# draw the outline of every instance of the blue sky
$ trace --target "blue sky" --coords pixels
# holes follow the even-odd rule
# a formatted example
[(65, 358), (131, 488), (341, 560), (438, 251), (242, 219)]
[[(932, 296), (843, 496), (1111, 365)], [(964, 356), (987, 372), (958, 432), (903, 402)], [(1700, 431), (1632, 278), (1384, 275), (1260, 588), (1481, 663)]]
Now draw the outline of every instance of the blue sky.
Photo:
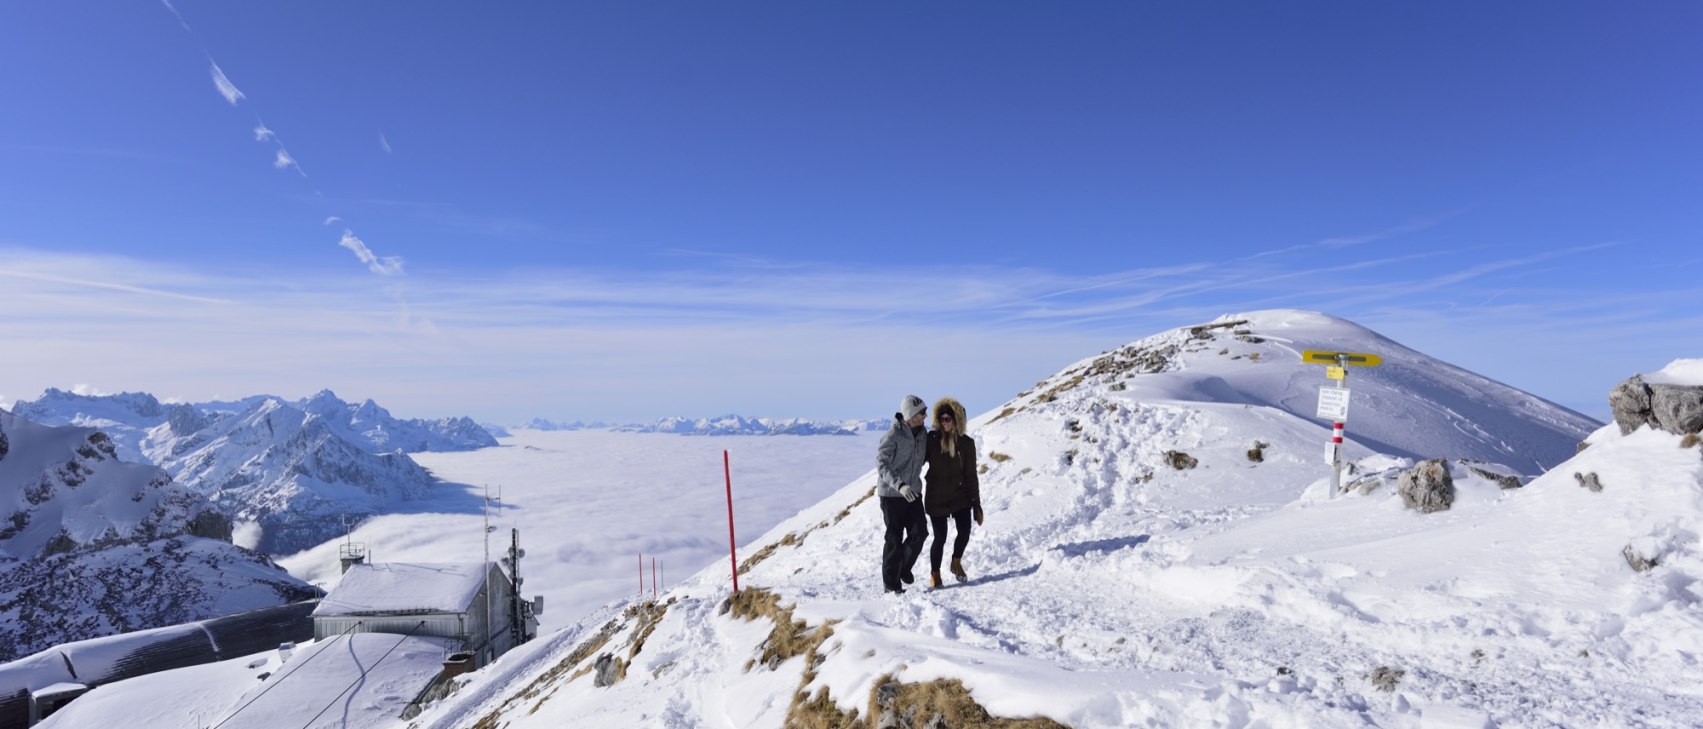
[(903, 392), (956, 395), (985, 410), (1075, 360), (1161, 330), (1253, 308), (1310, 308), (1349, 318), (1423, 351), (1599, 417), (1616, 381), (1703, 352), (1703, 144), (1703, 6), (1691, 3), (709, 3), (138, 2), (11, 3), (0, 10), (0, 230), (0, 334), (8, 351), (0, 399), (32, 398), (47, 386), (146, 391), (191, 400), (269, 392), (298, 397), (329, 386), (348, 398), (371, 397), (405, 415), (632, 419), (722, 413), (879, 418)]

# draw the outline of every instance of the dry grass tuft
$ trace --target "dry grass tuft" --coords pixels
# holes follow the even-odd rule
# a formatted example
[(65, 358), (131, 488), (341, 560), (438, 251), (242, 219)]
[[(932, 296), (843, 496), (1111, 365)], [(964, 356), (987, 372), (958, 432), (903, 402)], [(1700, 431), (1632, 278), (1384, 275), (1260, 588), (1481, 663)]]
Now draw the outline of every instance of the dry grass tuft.
[(739, 569), (739, 574), (746, 574), (754, 567), (769, 558), (782, 546), (792, 546), (802, 543), (803, 537), (795, 533), (788, 533), (778, 541), (764, 546), (741, 563)]
[(1009, 455), (995, 451), (989, 451), (987, 454), (987, 458), (998, 463), (1003, 463), (1009, 461), (1012, 457)]
[(878, 721), (887, 712), (909, 719), (908, 726), (942, 726), (957, 729), (1069, 729), (1065, 725), (1048, 718), (1014, 718), (994, 717), (981, 705), (975, 701), (966, 687), (957, 679), (944, 679), (923, 683), (897, 683), (890, 674), (877, 680), (869, 698), (868, 709), (871, 720)]
[(628, 654), (629, 659), (636, 657), (642, 650), (645, 642), (666, 614), (669, 608), (677, 602), (677, 598), (671, 597), (665, 604), (643, 603), (629, 607), (624, 616), (638, 622), (629, 641), (630, 648)]
[(1689, 448), (1697, 446), (1699, 442), (1703, 442), (1703, 436), (1701, 436), (1697, 433), (1692, 433), (1684, 436), (1682, 439), (1680, 444), (1682, 448)]
[(746, 558), (739, 566), (739, 574), (747, 574), (756, 566), (775, 554), (781, 546), (795, 546), (802, 543), (813, 531), (836, 524), (851, 514), (853, 510), (874, 496), (876, 489), (872, 488), (861, 497), (838, 513), (831, 522), (821, 522), (814, 526), (801, 532), (788, 533), (777, 542), (766, 545)]
[(869, 725), (861, 719), (858, 712), (855, 708), (849, 712), (842, 712), (831, 698), (826, 688), (820, 688), (814, 696), (806, 697), (803, 691), (796, 693), (784, 725), (788, 729), (862, 729)]
[(735, 617), (750, 620), (762, 617), (771, 621), (775, 627), (761, 645), (763, 653), (757, 660), (747, 662), (745, 668), (748, 672), (760, 664), (774, 671), (784, 662), (794, 657), (806, 656), (798, 690), (794, 692), (784, 726), (811, 729), (851, 729), (860, 725), (858, 711), (841, 712), (830, 697), (826, 688), (819, 689), (813, 697), (805, 690), (816, 678), (816, 670), (825, 658), (820, 648), (832, 634), (836, 620), (814, 628), (803, 621), (794, 619), (792, 608), (780, 606), (778, 595), (761, 588), (744, 590), (729, 598), (728, 611)]
[[(516, 705), (543, 695), (543, 699), (534, 705), (528, 713), (534, 713), (560, 686), (556, 681), (567, 674), (566, 680), (560, 683), (567, 683), (585, 674), (589, 669), (569, 674), (576, 666), (597, 653), (625, 626), (619, 620), (611, 620), (596, 633), (580, 643), (569, 655), (555, 666), (537, 678), (522, 691), (482, 718), (474, 725), (474, 729), (495, 729), (504, 723), (499, 718)], [(545, 688), (549, 688), (549, 694), (545, 694)]]
[[(813, 629), (803, 621), (794, 619), (792, 609), (780, 607), (778, 595), (761, 588), (748, 588), (729, 598), (731, 615), (748, 620), (764, 617), (772, 621), (775, 627), (762, 644), (763, 652), (756, 662), (773, 670), (787, 659), (813, 653), (833, 632), (831, 623)], [(806, 666), (807, 683), (814, 678), (812, 660)]]

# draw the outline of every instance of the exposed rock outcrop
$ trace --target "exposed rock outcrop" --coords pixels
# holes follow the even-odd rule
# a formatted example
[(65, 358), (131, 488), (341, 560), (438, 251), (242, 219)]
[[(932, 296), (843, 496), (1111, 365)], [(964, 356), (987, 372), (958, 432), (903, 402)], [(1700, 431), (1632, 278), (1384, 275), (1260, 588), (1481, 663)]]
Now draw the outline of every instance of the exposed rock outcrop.
[(1422, 513), (1431, 513), (1450, 509), (1455, 497), (1454, 483), (1446, 462), (1442, 459), (1432, 459), (1421, 462), (1398, 477), (1398, 490), (1406, 506)]
[(1614, 387), (1608, 397), (1615, 421), (1623, 434), (1627, 434), (1646, 424), (1659, 429), (1682, 435), (1703, 431), (1703, 386), (1684, 385), (1646, 382), (1642, 375), (1636, 375)]

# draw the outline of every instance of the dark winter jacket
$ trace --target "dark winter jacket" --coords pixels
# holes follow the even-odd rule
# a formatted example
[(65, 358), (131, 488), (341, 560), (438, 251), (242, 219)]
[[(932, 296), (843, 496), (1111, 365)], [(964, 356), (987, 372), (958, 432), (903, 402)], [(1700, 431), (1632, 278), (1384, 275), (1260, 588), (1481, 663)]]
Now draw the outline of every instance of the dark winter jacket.
[(880, 497), (901, 498), (900, 487), (907, 484), (920, 493), (923, 489), (921, 472), (926, 456), (926, 431), (920, 427), (914, 429), (896, 414), (894, 422), (888, 432), (884, 434), (878, 448), (876, 493)]
[(939, 422), (939, 414), (950, 411), (955, 420), (956, 429), (961, 433), (965, 427), (963, 406), (953, 399), (944, 397), (935, 407), (935, 429), (928, 434), (926, 455), (928, 466), (924, 503), (927, 514), (939, 516), (980, 505), (979, 480), (975, 441), (967, 435), (956, 435), (955, 454), (947, 455)]

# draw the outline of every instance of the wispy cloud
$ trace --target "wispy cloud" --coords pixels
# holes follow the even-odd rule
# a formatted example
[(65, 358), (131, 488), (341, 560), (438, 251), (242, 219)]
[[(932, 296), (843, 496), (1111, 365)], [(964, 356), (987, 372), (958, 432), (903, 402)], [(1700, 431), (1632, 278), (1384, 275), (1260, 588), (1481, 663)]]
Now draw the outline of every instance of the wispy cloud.
[(254, 127), (253, 132), (255, 141), (260, 142), (271, 140), (275, 140), (276, 136), (274, 132), (263, 124), (258, 124)]
[(385, 276), (396, 276), (403, 274), (403, 259), (395, 256), (380, 257), (374, 254), (362, 240), (353, 234), (351, 230), (345, 229), (338, 244), (349, 250), (374, 273)]
[(175, 292), (119, 283), (85, 279), (7, 267), (0, 262), (0, 276), (32, 281), (95, 289), (99, 289), (140, 295), (162, 297), (208, 304), (230, 304), (231, 300)]
[(384, 133), (379, 133), (379, 143), (382, 150), (388, 155), (393, 153), (391, 145), (388, 141)]
[[(199, 398), (214, 392), (308, 394), (324, 386), (346, 387), (421, 413), (552, 412), (619, 417), (717, 411), (790, 412), (806, 401), (818, 413), (851, 415), (864, 402), (889, 400), (888, 390), (951, 390), (989, 407), (1072, 361), (1149, 334), (1231, 313), (1270, 308), (1316, 309), (1361, 322), (1407, 345), (1564, 404), (1589, 410), (1620, 378), (1658, 368), (1703, 340), (1702, 285), (1655, 290), (1643, 283), (1540, 274), (1546, 261), (1588, 271), (1604, 246), (1582, 246), (1457, 266), (1451, 254), (1350, 258), (1335, 266), (1310, 266), (1317, 256), (1217, 262), (1128, 271), (1074, 273), (1040, 268), (834, 266), (792, 261), (694, 260), (691, 268), (667, 270), (527, 269), (456, 274), (414, 271), (404, 278), (401, 258), (379, 256), (347, 228), (338, 242), (386, 282), (377, 287), (365, 272), (174, 270), (137, 260), (0, 252), (6, 317), (0, 317), (0, 341), (8, 342), (8, 391), (88, 381), (110, 389), (153, 389)], [(966, 368), (963, 352), (983, 353)]]
[(181, 25), (185, 31), (193, 32), (181, 14), (169, 0), (161, 0), (162, 4), (168, 9)]
[(292, 156), (284, 149), (280, 147), (276, 152), (274, 163), (274, 167), (278, 169), (294, 169), (301, 173), (300, 167)]
[(1463, 207), (1437, 214), (1421, 216), (1394, 226), (1371, 233), (1337, 236), (1252, 254), (1242, 260), (1250, 260), (1312, 250), (1335, 250), (1355, 247), (1379, 241), (1392, 239), (1436, 227), (1470, 210), (1470, 206)]
[(209, 59), (213, 81), (219, 93), (233, 106), (246, 97), (229, 79), (216, 62)]
[(341, 223), (343, 220), (339, 217), (334, 215), (326, 217), (322, 224), (327, 226)]

